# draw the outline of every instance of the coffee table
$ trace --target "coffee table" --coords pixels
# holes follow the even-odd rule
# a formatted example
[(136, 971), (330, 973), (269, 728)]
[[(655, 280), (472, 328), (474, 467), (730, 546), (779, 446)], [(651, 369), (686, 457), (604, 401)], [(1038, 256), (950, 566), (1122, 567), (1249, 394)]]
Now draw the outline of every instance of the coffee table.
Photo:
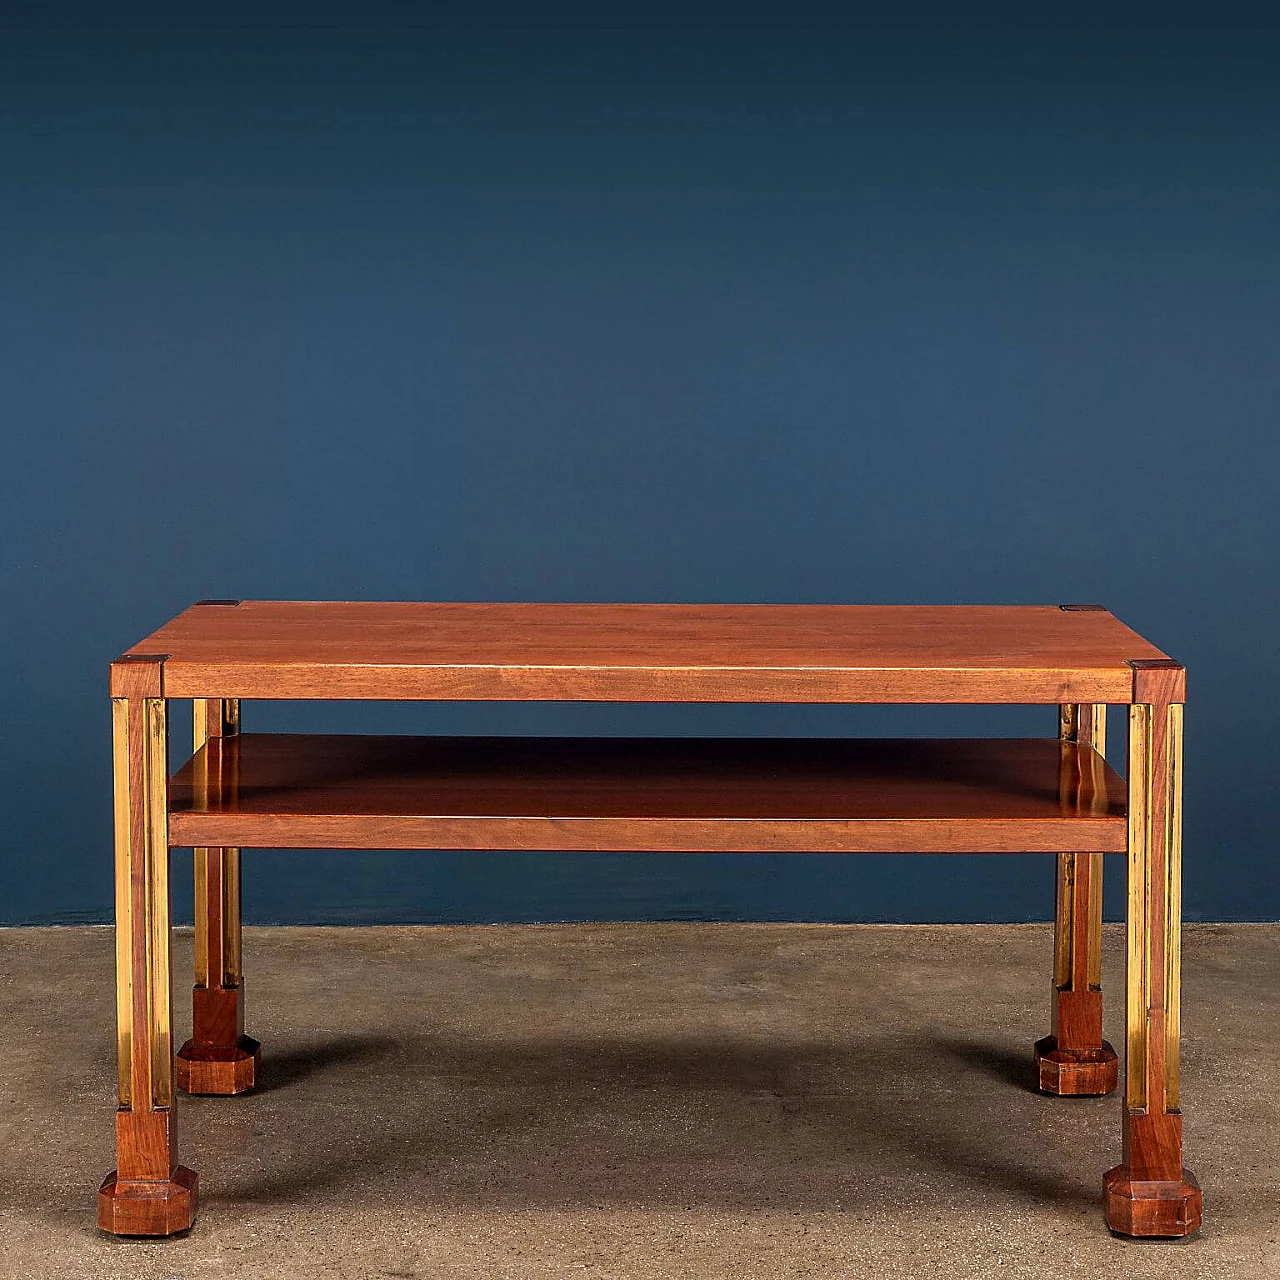
[[(1183, 1163), (1179, 1079), (1180, 897), (1184, 668), (1098, 606), (935, 606), (290, 602), (213, 600), (190, 607), (111, 664), (114, 757), (118, 1061), (117, 1166), (99, 1189), (99, 1226), (115, 1234), (168, 1235), (191, 1227), (197, 1208), (197, 1176), (177, 1159), (175, 1091), (236, 1095), (256, 1085), (261, 1047), (245, 1033), (240, 938), (240, 850), (247, 847), (770, 852), (1038, 852), (1057, 856), (1057, 894), (1050, 1033), (1033, 1047), (1041, 1090), (1060, 1095), (1109, 1093), (1118, 1083), (1118, 1056), (1101, 1036), (1101, 857), (1127, 853), (1126, 1058), (1121, 1161), (1104, 1175), (1105, 1219), (1118, 1234), (1178, 1237), (1200, 1226), (1202, 1193)], [(1056, 738), (983, 740), (442, 738), (240, 733), (240, 703), (247, 699), (963, 704), (1044, 704), (1059, 708)], [(169, 849), (194, 848), (196, 924), (192, 1038), (173, 1053)], [(168, 700), (192, 699), (195, 710), (194, 756), (168, 778)], [(1103, 754), (1107, 705), (1128, 707), (1128, 781), (1109, 768)]]

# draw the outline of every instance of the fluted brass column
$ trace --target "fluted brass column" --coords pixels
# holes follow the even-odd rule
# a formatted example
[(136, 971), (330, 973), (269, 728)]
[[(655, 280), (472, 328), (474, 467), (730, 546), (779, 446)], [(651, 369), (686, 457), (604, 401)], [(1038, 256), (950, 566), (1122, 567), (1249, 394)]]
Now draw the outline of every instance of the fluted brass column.
[[(244, 987), (241, 965), (240, 849), (226, 847), (198, 847), (193, 850), (195, 897), (195, 985), (193, 991), (193, 1035), (178, 1052), (177, 1079), (180, 1087), (192, 1094), (232, 1095), (254, 1088), (260, 1065), (260, 1044), (243, 1033)], [(193, 704), (195, 767), (197, 800), (208, 803), (235, 786), (236, 755), (233, 749), (240, 725), (240, 705), (237, 699), (196, 699)]]
[[(118, 1069), (117, 1166), (99, 1190), (98, 1221), (103, 1230), (126, 1235), (166, 1235), (190, 1227), (196, 1211), (197, 1175), (177, 1163), (172, 1042), (172, 988), (167, 789), (167, 717), (164, 697), (122, 696), (112, 700), (114, 799), (117, 1026)], [(152, 674), (131, 663), (118, 681), (113, 668), (113, 686), (160, 689), (159, 662)]]
[(1183, 1166), (1180, 1097), (1180, 1033), (1182, 808), (1185, 672), (1171, 659), (1134, 664), (1136, 697), (1129, 718), (1129, 812), (1126, 973), (1126, 1073), (1123, 1116), (1123, 1161), (1104, 1176), (1107, 1220), (1114, 1231), (1141, 1236), (1180, 1236), (1196, 1229), (1201, 1222), (1202, 1196), (1193, 1176)]
[[(1051, 1015), (1051, 1034), (1035, 1044), (1038, 1084), (1043, 1091), (1060, 1095), (1099, 1095), (1113, 1091), (1118, 1083), (1118, 1058), (1112, 1046), (1103, 1039), (1103, 1007), (1101, 981), (1102, 890), (1103, 854), (1066, 852), (1057, 856), (1054, 976)], [(1063, 799), (1076, 802), (1086, 793), (1089, 800), (1105, 801), (1106, 705), (1066, 704), (1059, 707), (1059, 736), (1063, 751), (1062, 772)]]

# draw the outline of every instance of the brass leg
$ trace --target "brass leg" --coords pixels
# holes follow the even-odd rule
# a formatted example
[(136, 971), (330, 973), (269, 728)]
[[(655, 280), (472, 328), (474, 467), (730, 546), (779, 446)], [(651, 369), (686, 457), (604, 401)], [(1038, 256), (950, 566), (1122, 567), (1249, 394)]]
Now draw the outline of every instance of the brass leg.
[(1194, 1178), (1182, 1164), (1182, 1121), (1179, 1091), (1179, 1043), (1181, 844), (1183, 705), (1181, 701), (1135, 702), (1130, 711), (1129, 752), (1129, 840), (1127, 931), (1127, 1052), (1123, 1128), (1123, 1163), (1107, 1172), (1104, 1181), (1107, 1222), (1114, 1232), (1137, 1236), (1184, 1236), (1200, 1226), (1203, 1198)]
[[(240, 851), (235, 848), (198, 848), (194, 849), (195, 890), (195, 985), (193, 991), (193, 1036), (180, 1049), (177, 1059), (178, 1086), (192, 1094), (232, 1095), (250, 1091), (257, 1081), (260, 1067), (260, 1044), (243, 1032), (243, 980), (241, 970)], [(197, 752), (209, 743), (204, 776), (209, 779), (215, 770), (227, 767), (216, 750), (221, 742), (239, 732), (239, 700), (201, 699), (194, 701), (194, 747)]]
[(171, 1023), (172, 987), (167, 827), (167, 724), (164, 698), (113, 698), (115, 806), (116, 958), (118, 1058), (117, 1166), (99, 1190), (98, 1223), (103, 1230), (122, 1235), (167, 1235), (191, 1227), (197, 1204), (197, 1175), (177, 1163)]
[[(1118, 1058), (1112, 1046), (1102, 1038), (1101, 948), (1103, 855), (1098, 853), (1065, 853), (1058, 856), (1055, 925), (1055, 954), (1051, 1034), (1034, 1045), (1039, 1087), (1047, 1093), (1062, 1095), (1103, 1095), (1115, 1089), (1118, 1082)], [(1101, 757), (1105, 751), (1106, 706), (1066, 704), (1060, 707), (1060, 739), (1065, 743), (1091, 745)], [(1064, 759), (1064, 785), (1090, 784), (1095, 794), (1106, 794), (1100, 780), (1078, 778), (1076, 761)], [(1100, 768), (1100, 759), (1088, 762)]]

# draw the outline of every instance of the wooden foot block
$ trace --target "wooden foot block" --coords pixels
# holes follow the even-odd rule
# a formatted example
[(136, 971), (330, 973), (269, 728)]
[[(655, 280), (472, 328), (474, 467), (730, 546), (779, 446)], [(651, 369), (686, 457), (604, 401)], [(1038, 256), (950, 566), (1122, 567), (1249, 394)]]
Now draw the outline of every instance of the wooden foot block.
[(1146, 1181), (1132, 1179), (1127, 1166), (1121, 1165), (1109, 1170), (1104, 1177), (1105, 1211), (1108, 1225), (1114, 1233), (1138, 1237), (1179, 1237), (1187, 1235), (1200, 1228), (1203, 1209), (1203, 1194), (1191, 1172), (1184, 1168), (1180, 1180)]
[(234, 1045), (207, 1045), (189, 1039), (176, 1054), (175, 1068), (178, 1087), (190, 1094), (228, 1096), (252, 1091), (260, 1077), (260, 1043), (243, 1034)]
[(108, 1175), (98, 1192), (98, 1225), (103, 1230), (117, 1235), (166, 1236), (190, 1229), (197, 1213), (198, 1181), (196, 1173), (186, 1167), (177, 1166), (168, 1180), (120, 1180), (115, 1171)]
[(1099, 1048), (1085, 1049), (1058, 1049), (1056, 1037), (1048, 1036), (1035, 1043), (1035, 1060), (1040, 1091), (1059, 1096), (1102, 1096), (1117, 1089), (1119, 1077), (1118, 1057), (1111, 1045), (1104, 1040)]

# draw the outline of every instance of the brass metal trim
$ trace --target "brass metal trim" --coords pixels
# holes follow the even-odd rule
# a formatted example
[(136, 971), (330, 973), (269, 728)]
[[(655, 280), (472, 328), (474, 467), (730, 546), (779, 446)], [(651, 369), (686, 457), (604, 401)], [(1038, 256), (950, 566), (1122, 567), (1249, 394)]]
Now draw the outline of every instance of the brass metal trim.
[[(1091, 861), (1088, 934), (1089, 941), (1087, 967), (1088, 983), (1092, 989), (1101, 989), (1102, 961), (1103, 886), (1103, 857), (1099, 854), (1088, 854)], [(1093, 760), (1094, 770), (1094, 795), (1106, 802), (1105, 761), (1107, 722), (1107, 704), (1094, 704), (1091, 709), (1090, 739), (1096, 754)]]
[(200, 987), (208, 987), (209, 953), (208, 919), (206, 911), (202, 910), (202, 904), (207, 900), (209, 876), (209, 859), (210, 849), (206, 847), (194, 847), (193, 852), (194, 899), (194, 972), (195, 984)]
[[(1054, 983), (1061, 992), (1076, 988), (1076, 947), (1084, 930), (1084, 973), (1078, 976), (1089, 989), (1101, 988), (1102, 854), (1063, 853), (1057, 859)], [(1081, 776), (1077, 765), (1071, 761), (1068, 772), (1074, 784), (1092, 798), (1094, 805), (1106, 806), (1106, 788), (1103, 756), (1106, 748), (1106, 704), (1061, 704), (1059, 708), (1059, 737), (1065, 743), (1091, 746), (1096, 754), (1087, 757), (1088, 776)], [(1077, 897), (1083, 880), (1086, 901), (1081, 905)]]
[(132, 1102), (131, 1079), (132, 1036), (133, 1031), (131, 869), (130, 844), (129, 743), (129, 703), (123, 698), (112, 699), (114, 836), (116, 1003), (119, 1105), (127, 1108)]
[(1151, 827), (1153, 706), (1136, 702), (1129, 709), (1129, 784), (1126, 961), (1126, 1105), (1133, 1110), (1145, 1110), (1148, 1104), (1147, 1074), (1150, 1024), (1149, 992), (1150, 975), (1149, 880), (1152, 834)]
[[(1180, 1105), (1180, 1027), (1182, 820), (1184, 705), (1179, 702), (1134, 705), (1130, 708), (1129, 867), (1127, 946), (1127, 1035), (1126, 1102), (1131, 1109), (1176, 1113)], [(1157, 760), (1156, 729), (1162, 729), (1162, 749)], [(1155, 1080), (1148, 1078), (1153, 1065), (1158, 1073)], [(1162, 819), (1156, 831), (1156, 814)]]
[(222, 916), (224, 928), (221, 984), (228, 989), (239, 985), (242, 973), (241, 960), (241, 883), (240, 850), (236, 848), (223, 848), (222, 903)]
[(1165, 1023), (1165, 1106), (1167, 1111), (1177, 1111), (1180, 1105), (1181, 884), (1182, 876), (1182, 799), (1184, 706), (1178, 702), (1168, 705), (1168, 782), (1166, 844), (1166, 923), (1164, 991)]
[[(1054, 982), (1058, 991), (1069, 991), (1072, 975), (1073, 935), (1076, 855), (1071, 853), (1060, 853), (1056, 862)], [(1064, 743), (1074, 743), (1078, 741), (1080, 706), (1076, 704), (1059, 704), (1059, 739)]]
[(118, 1094), (121, 1107), (153, 1109), (170, 1105), (173, 1086), (171, 1009), (172, 997), (167, 822), (167, 707), (163, 698), (117, 699), (112, 700), (114, 795)]
[(1075, 887), (1075, 854), (1065, 853), (1059, 855), (1057, 862), (1054, 984), (1059, 991), (1069, 990), (1072, 976), (1073, 932), (1074, 914), (1072, 910)]
[(1060, 704), (1059, 709), (1059, 739), (1065, 742), (1078, 742), (1079, 713), (1080, 709), (1079, 704)]
[[(240, 981), (241, 957), (240, 890), (240, 852), (238, 848), (216, 847), (199, 847), (194, 850), (195, 892), (195, 980), (198, 987), (235, 987)], [(236, 736), (240, 726), (240, 704), (238, 699), (194, 699), (193, 744), (197, 753), (212, 740)], [(213, 781), (207, 751), (203, 766), (196, 766), (197, 786), (207, 791)], [(227, 780), (218, 775), (217, 785), (224, 785)]]
[(145, 798), (147, 816), (145, 846), (146, 869), (149, 1038), (151, 1054), (151, 1101), (154, 1108), (170, 1106), (173, 1095), (172, 1029), (171, 1025), (172, 973), (170, 946), (169, 857), (167, 818), (168, 740), (166, 706), (164, 699), (144, 699), (143, 704), (146, 731)]

